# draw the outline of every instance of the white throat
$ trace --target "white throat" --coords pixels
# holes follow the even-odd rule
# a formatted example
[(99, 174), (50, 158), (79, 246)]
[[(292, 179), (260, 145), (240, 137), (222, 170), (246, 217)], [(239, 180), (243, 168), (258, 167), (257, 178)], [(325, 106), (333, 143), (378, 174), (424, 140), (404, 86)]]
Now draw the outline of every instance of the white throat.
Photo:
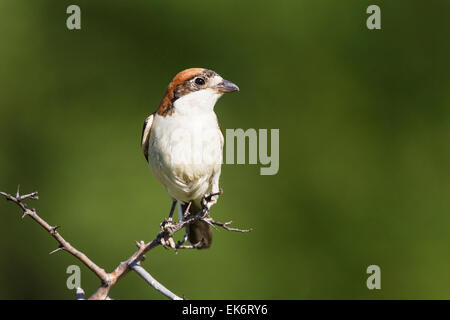
[(210, 88), (207, 88), (187, 94), (177, 99), (174, 104), (175, 112), (181, 115), (182, 114), (189, 115), (207, 113), (212, 112), (217, 101), (222, 95), (222, 94)]

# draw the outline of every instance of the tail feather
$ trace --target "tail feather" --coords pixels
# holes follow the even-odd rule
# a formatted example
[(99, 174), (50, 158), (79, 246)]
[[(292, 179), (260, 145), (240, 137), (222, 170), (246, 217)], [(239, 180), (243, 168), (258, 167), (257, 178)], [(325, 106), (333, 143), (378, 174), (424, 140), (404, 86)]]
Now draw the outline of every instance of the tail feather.
[[(201, 249), (205, 249), (210, 247), (212, 242), (212, 232), (209, 224), (204, 221), (199, 220), (190, 224), (186, 227), (187, 229), (188, 238), (189, 242), (193, 245), (200, 245), (196, 248)], [(190, 209), (191, 215), (197, 214), (202, 209), (193, 203), (192, 204)], [(181, 206), (184, 213), (186, 208), (187, 204)]]

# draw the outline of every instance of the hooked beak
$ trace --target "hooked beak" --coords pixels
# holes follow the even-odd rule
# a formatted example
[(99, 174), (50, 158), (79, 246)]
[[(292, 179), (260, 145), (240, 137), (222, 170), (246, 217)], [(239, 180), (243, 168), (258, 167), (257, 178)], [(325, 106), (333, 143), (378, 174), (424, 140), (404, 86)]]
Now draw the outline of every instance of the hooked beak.
[(215, 88), (218, 92), (223, 93), (228, 93), (236, 91), (239, 91), (239, 87), (233, 83), (227, 80), (223, 80), (223, 81), (216, 85)]

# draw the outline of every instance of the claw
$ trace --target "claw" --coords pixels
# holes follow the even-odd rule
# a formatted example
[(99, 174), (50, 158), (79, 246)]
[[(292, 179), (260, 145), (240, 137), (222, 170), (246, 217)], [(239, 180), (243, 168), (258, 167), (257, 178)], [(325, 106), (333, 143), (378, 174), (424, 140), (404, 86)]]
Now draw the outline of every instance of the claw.
[(176, 252), (177, 247), (172, 237), (173, 236), (169, 236), (165, 238), (164, 237), (160, 239), (160, 242), (162, 246), (166, 249), (174, 249)]
[(169, 237), (168, 240), (169, 244), (172, 249), (176, 250), (176, 246), (174, 241), (172, 237)]
[(201, 248), (204, 244), (204, 238), (202, 238), (202, 240), (194, 244), (188, 245), (180, 245), (176, 248), (181, 249), (196, 249)]

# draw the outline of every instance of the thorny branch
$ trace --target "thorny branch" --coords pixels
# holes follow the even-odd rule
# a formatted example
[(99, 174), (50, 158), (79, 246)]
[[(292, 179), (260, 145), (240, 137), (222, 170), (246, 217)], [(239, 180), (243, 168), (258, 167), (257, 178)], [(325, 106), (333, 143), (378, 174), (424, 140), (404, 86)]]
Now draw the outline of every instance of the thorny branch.
[[(23, 212), (22, 218), (29, 216), (46, 230), (59, 244), (58, 248), (49, 253), (51, 254), (60, 251), (66, 251), (74, 256), (89, 268), (101, 281), (101, 285), (97, 290), (89, 299), (95, 300), (110, 299), (109, 294), (112, 287), (125, 275), (131, 270), (135, 271), (139, 275), (150, 285), (167, 297), (174, 300), (181, 300), (182, 298), (178, 296), (165, 287), (155, 279), (140, 264), (145, 258), (145, 253), (162, 244), (165, 248), (170, 247), (175, 250), (180, 249), (196, 249), (200, 244), (183, 245), (184, 241), (179, 241), (176, 245), (173, 239), (173, 235), (187, 225), (197, 220), (202, 220), (213, 226), (219, 226), (228, 231), (245, 232), (250, 232), (252, 229), (244, 230), (229, 227), (232, 221), (223, 223), (215, 221), (209, 214), (210, 202), (213, 196), (219, 195), (220, 193), (205, 195), (202, 200), (202, 210), (198, 213), (194, 215), (189, 212), (190, 205), (188, 205), (180, 221), (175, 222), (170, 219), (165, 219), (161, 224), (161, 230), (152, 241), (146, 243), (142, 241), (136, 243), (138, 250), (130, 257), (118, 265), (114, 271), (108, 273), (88, 258), (85, 254), (78, 250), (65, 240), (57, 230), (60, 226), (52, 226), (39, 216), (34, 208), (30, 209), (24, 200), (39, 200), (38, 192), (34, 192), (29, 194), (21, 195), (19, 186), (15, 196), (4, 192), (0, 192), (6, 200), (11, 201), (20, 207)], [(79, 287), (76, 293), (76, 299), (83, 300), (85, 297), (85, 292)]]

